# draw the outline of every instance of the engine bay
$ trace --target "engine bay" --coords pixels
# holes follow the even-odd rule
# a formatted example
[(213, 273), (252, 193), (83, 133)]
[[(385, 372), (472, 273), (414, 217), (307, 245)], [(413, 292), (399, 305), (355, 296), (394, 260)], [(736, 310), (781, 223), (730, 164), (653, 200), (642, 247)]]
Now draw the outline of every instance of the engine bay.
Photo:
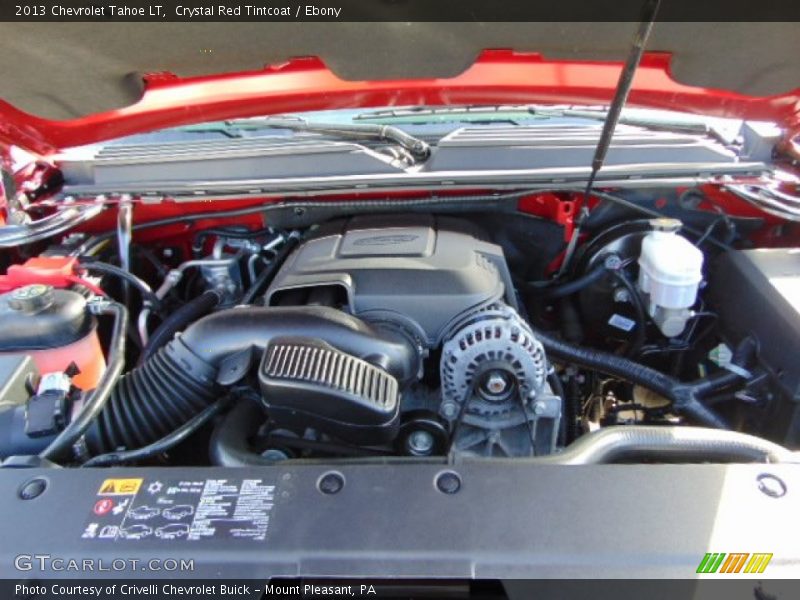
[(34, 255), (10, 256), (0, 283), (0, 456), (12, 467), (33, 460), (87, 466), (142, 464), (248, 466), (292, 461), (451, 460), (457, 456), (570, 462), (774, 460), (800, 445), (799, 372), (794, 364), (800, 272), (793, 225), (757, 216), (733, 195), (699, 189), (638, 191), (624, 202), (656, 207), (647, 218), (600, 192), (570, 264), (562, 262), (564, 246), (574, 230), (574, 193), (505, 193), (487, 197), (493, 204), (509, 196), (511, 209), (467, 211), (456, 202), (416, 200), (404, 211), (402, 198), (372, 209), (368, 201), (329, 203), (318, 223), (300, 201), (277, 204), (275, 214), (258, 205), (225, 212), (200, 212), (188, 218), (148, 219), (135, 237), (129, 213), (148, 209), (127, 201), (116, 204), (117, 228), (71, 233), (58, 244), (38, 243)]

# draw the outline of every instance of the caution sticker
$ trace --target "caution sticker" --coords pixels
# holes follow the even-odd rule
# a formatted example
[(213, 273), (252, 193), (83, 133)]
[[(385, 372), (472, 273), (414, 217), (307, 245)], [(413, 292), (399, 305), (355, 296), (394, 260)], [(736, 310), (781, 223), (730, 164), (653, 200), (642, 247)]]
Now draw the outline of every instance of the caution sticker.
[(123, 540), (127, 543), (135, 540), (194, 541), (225, 538), (265, 542), (276, 496), (276, 482), (271, 479), (231, 477), (210, 479), (189, 477), (160, 478), (105, 479), (96, 496), (92, 497), (81, 538), (89, 540), (108, 541)]
[(97, 493), (99, 495), (135, 495), (139, 490), (143, 481), (142, 478), (128, 478), (126, 479), (108, 479), (104, 480)]

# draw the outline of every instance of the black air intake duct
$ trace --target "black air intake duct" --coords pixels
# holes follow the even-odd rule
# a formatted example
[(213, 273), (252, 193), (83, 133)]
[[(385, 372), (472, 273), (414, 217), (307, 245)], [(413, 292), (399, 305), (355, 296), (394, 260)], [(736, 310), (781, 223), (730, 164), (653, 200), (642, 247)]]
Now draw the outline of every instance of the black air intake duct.
[(280, 337), (302, 337), (322, 340), (341, 351), (364, 360), (387, 371), (401, 382), (410, 382), (419, 370), (419, 357), (415, 346), (401, 334), (377, 329), (357, 318), (329, 307), (241, 307), (218, 312), (197, 321), (143, 364), (120, 379), (106, 407), (87, 432), (86, 441), (89, 451), (95, 454), (144, 446), (166, 435), (186, 422), (216, 399), (222, 392), (217, 382), (220, 366), (226, 358), (251, 348), (262, 351), (274, 339)]

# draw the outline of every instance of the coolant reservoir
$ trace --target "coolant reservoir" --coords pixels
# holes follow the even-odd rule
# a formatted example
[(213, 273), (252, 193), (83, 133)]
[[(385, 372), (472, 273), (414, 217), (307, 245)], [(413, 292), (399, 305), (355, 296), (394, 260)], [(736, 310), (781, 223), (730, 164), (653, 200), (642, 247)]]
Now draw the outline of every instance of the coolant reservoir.
[(41, 373), (63, 372), (74, 362), (80, 371), (71, 381), (76, 387), (86, 390), (94, 388), (105, 368), (105, 360), (97, 334), (95, 319), (86, 311), (86, 299), (76, 292), (39, 284), (21, 287), (0, 296), (0, 353), (22, 353), (30, 355)]
[(679, 220), (663, 218), (651, 221), (653, 230), (643, 238), (639, 260), (639, 287), (647, 297), (649, 314), (665, 336), (674, 337), (682, 333), (691, 314), (690, 309), (696, 301), (699, 285), (702, 279), (703, 253), (685, 238), (677, 233), (682, 224)]

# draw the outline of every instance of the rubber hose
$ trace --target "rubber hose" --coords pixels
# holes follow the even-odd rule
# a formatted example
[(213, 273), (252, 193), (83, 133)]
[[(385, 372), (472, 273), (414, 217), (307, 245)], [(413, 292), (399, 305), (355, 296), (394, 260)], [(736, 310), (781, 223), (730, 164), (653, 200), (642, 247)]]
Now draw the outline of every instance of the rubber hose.
[(267, 417), (262, 410), (255, 402), (244, 400), (237, 403), (214, 430), (210, 442), (209, 451), (212, 464), (225, 467), (264, 466), (274, 465), (276, 461), (264, 457), (251, 450), (248, 444), (248, 439), (252, 437)]
[(736, 371), (725, 370), (715, 373), (696, 383), (696, 388), (697, 393), (704, 396), (718, 391), (724, 388), (738, 383), (741, 379), (745, 378), (746, 370), (750, 365), (755, 355), (757, 344), (753, 337), (746, 337), (735, 348), (730, 362), (741, 369)]
[(214, 401), (219, 395), (217, 387), (214, 383), (215, 370), (193, 356), (178, 344), (170, 343), (141, 366), (131, 371), (121, 378), (112, 393), (108, 404), (86, 433), (86, 443), (88, 450), (94, 455), (115, 452), (122, 448), (129, 450), (142, 447), (162, 438), (179, 428)]
[(143, 302), (152, 306), (154, 311), (159, 312), (161, 309), (161, 301), (153, 292), (149, 285), (131, 272), (111, 264), (93, 260), (85, 260), (80, 262), (80, 268), (91, 271), (96, 271), (104, 274), (116, 276), (134, 287), (139, 291)]
[(280, 249), (274, 258), (258, 276), (244, 295), (241, 300), (241, 304), (251, 304), (259, 295), (265, 291), (276, 275), (283, 264), (291, 253), (299, 243), (300, 236), (293, 232)]
[(109, 314), (115, 317), (109, 349), (109, 361), (103, 374), (95, 389), (87, 396), (78, 414), (39, 455), (40, 458), (56, 460), (68, 454), (74, 444), (79, 441), (82, 435), (96, 423), (96, 418), (106, 410), (109, 399), (113, 394), (123, 369), (125, 360), (126, 335), (128, 327), (128, 313), (125, 306), (116, 302), (107, 302), (98, 310), (99, 314)]
[(604, 264), (600, 264), (582, 276), (562, 284), (551, 286), (545, 286), (539, 287), (535, 285), (530, 286), (535, 290), (537, 289), (545, 296), (552, 299), (562, 298), (576, 293), (601, 279), (608, 272)]
[(193, 417), (183, 425), (166, 436), (146, 446), (132, 450), (98, 455), (90, 459), (80, 466), (84, 467), (105, 467), (123, 463), (148, 459), (165, 452), (183, 442), (196, 432), (223, 410), (227, 403), (224, 398), (210, 405)]
[(139, 358), (139, 365), (148, 359), (177, 333), (202, 317), (210, 313), (219, 303), (221, 298), (218, 292), (209, 290), (188, 302), (172, 313), (159, 325), (150, 337), (147, 345)]
[(677, 426), (647, 426), (626, 425), (607, 427), (583, 436), (560, 453), (531, 459), (514, 459), (542, 464), (580, 465), (605, 463), (636, 458), (659, 458), (668, 460), (735, 461), (768, 462), (782, 462), (798, 460), (794, 454), (785, 448), (761, 438), (737, 432), (697, 427)]
[(107, 406), (86, 434), (87, 447), (92, 454), (102, 454), (146, 446), (180, 427), (218, 398), (221, 391), (216, 383), (218, 371), (225, 358), (249, 349), (263, 350), (273, 338), (287, 336), (321, 339), (350, 354), (379, 366), (401, 381), (410, 381), (419, 370), (419, 358), (416, 347), (397, 333), (380, 331), (357, 318), (329, 307), (240, 307), (214, 313), (195, 322), (145, 362), (122, 377), (112, 393)]
[(572, 345), (539, 330), (534, 330), (534, 335), (542, 344), (548, 356), (585, 368), (598, 371), (645, 387), (670, 400), (677, 411), (683, 413), (703, 425), (721, 429), (728, 428), (727, 424), (718, 414), (700, 403), (698, 391), (702, 391), (703, 380), (693, 383), (684, 383), (656, 370), (631, 360), (615, 355), (597, 350)]

